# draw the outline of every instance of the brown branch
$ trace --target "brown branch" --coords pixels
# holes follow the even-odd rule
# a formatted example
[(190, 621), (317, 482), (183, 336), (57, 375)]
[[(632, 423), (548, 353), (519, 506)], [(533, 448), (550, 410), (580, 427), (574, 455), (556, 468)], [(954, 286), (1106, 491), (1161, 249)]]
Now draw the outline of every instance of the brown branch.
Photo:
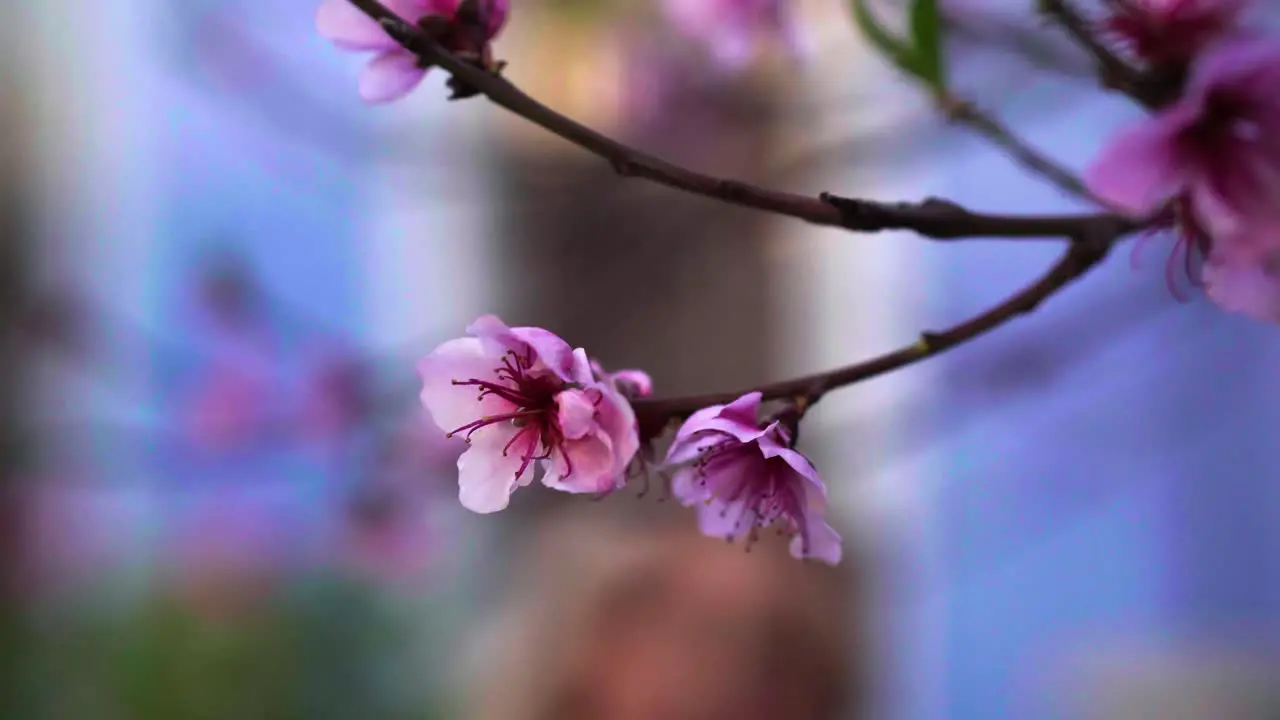
[[(916, 343), (875, 357), (836, 369), (757, 387), (766, 400), (791, 400), (809, 408), (829, 391), (897, 370), (935, 356), (987, 333), (1022, 315), (1032, 312), (1044, 301), (1086, 273), (1103, 260), (1117, 237), (1128, 231), (1128, 225), (1100, 218), (1072, 243), (1056, 263), (1039, 279), (987, 310), (945, 330), (922, 332)], [(632, 403), (641, 424), (641, 436), (647, 439), (660, 435), (671, 420), (683, 418), (701, 408), (730, 402), (742, 395), (746, 391), (664, 399), (640, 399)]]
[(349, 0), (358, 8), (381, 23), (392, 37), (425, 60), (450, 72), (456, 81), (507, 110), (609, 162), (620, 176), (646, 179), (660, 185), (731, 204), (800, 219), (811, 223), (863, 232), (903, 228), (934, 239), (977, 237), (1016, 239), (1041, 238), (1068, 238), (1078, 235), (1081, 228), (1099, 217), (1091, 214), (1037, 215), (1005, 215), (972, 212), (950, 202), (930, 199), (917, 203), (884, 203), (867, 200), (842, 200), (837, 208), (826, 195), (816, 197), (775, 190), (701, 173), (666, 161), (623, 144), (573, 120), (540, 103), (503, 78), (464, 61), (443, 49), (423, 30), (400, 19), (377, 0)]
[[(498, 75), (466, 62), (444, 50), (422, 29), (397, 17), (377, 0), (350, 0), (354, 5), (379, 22), (395, 40), (427, 62), (452, 73), (452, 84), (459, 96), (482, 95), (494, 103), (605, 160), (623, 177), (638, 177), (688, 193), (824, 225), (869, 232), (890, 229), (906, 229), (931, 238), (945, 240), (969, 237), (1028, 238), (1060, 238), (1072, 241), (1062, 258), (1039, 280), (986, 311), (944, 331), (923, 333), (914, 345), (835, 370), (758, 387), (768, 400), (789, 400), (806, 409), (831, 390), (908, 366), (985, 334), (1028, 312), (1098, 264), (1116, 241), (1142, 224), (1111, 214), (1035, 215), (999, 215), (975, 213), (946, 200), (930, 199), (917, 203), (887, 203), (841, 197), (827, 193), (814, 197), (773, 190), (696, 172), (628, 147), (541, 104)], [(728, 393), (663, 399), (644, 399), (633, 402), (642, 438), (651, 439), (662, 433), (670, 421), (683, 418), (704, 406), (729, 402), (743, 393)]]
[(981, 135), (1004, 151), (1018, 164), (1049, 181), (1067, 194), (1093, 202), (1093, 197), (1076, 174), (1045, 156), (1018, 137), (998, 120), (982, 111), (966, 100), (944, 94), (936, 100), (942, 112), (953, 122), (962, 123)]

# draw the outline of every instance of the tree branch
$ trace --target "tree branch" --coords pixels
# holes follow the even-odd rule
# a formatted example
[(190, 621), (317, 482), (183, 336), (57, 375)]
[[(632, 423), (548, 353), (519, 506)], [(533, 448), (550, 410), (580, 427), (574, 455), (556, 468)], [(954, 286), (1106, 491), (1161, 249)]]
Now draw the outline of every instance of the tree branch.
[[(875, 377), (928, 359), (992, 331), (1018, 317), (1033, 311), (1043, 302), (1088, 272), (1105, 258), (1116, 238), (1128, 231), (1126, 223), (1100, 218), (1072, 243), (1055, 264), (1037, 280), (989, 309), (947, 329), (922, 332), (916, 343), (881, 355), (833, 370), (757, 387), (766, 400), (792, 400), (806, 408), (810, 407), (829, 391)], [(641, 425), (641, 437), (647, 439), (660, 435), (672, 420), (684, 418), (701, 408), (731, 402), (742, 395), (746, 391), (664, 399), (638, 399), (632, 404)]]
[(816, 197), (763, 188), (751, 184), (704, 174), (666, 161), (623, 144), (573, 120), (540, 103), (503, 78), (472, 65), (444, 50), (423, 30), (400, 19), (377, 0), (350, 0), (356, 7), (379, 22), (394, 39), (426, 61), (451, 73), (456, 81), (507, 110), (609, 162), (619, 176), (643, 178), (667, 187), (736, 205), (799, 219), (815, 224), (863, 232), (897, 229), (911, 230), (923, 236), (943, 240), (973, 237), (1018, 239), (1037, 238), (1069, 238), (1079, 235), (1082, 228), (1100, 217), (1095, 214), (1034, 215), (1003, 215), (972, 212), (948, 201), (930, 199), (917, 203), (884, 203), (867, 200), (839, 199), (827, 194)]
[[(543, 105), (500, 76), (464, 61), (444, 50), (423, 30), (400, 19), (377, 0), (349, 0), (355, 6), (380, 23), (392, 38), (426, 62), (452, 73), (452, 85), (461, 97), (476, 94), (609, 162), (620, 176), (643, 178), (671, 188), (741, 206), (787, 216), (818, 224), (866, 232), (902, 228), (939, 241), (970, 237), (1030, 238), (1061, 238), (1071, 241), (1062, 258), (1040, 279), (986, 311), (944, 331), (924, 332), (913, 345), (834, 370), (757, 387), (768, 400), (791, 400), (802, 412), (830, 391), (919, 362), (996, 329), (1016, 317), (1031, 312), (1045, 300), (1100, 263), (1117, 240), (1143, 224), (1112, 214), (1034, 215), (996, 215), (971, 212), (950, 201), (930, 199), (917, 203), (886, 203), (842, 197), (827, 193), (814, 197), (772, 190), (696, 172), (628, 147)], [(705, 406), (730, 402), (742, 392), (661, 399), (641, 399), (633, 402), (643, 440), (660, 435), (671, 421), (683, 418)], [(1014, 147), (1022, 147), (1006, 133), (1002, 141)], [(987, 130), (1000, 137), (1000, 126), (987, 125)], [(1027, 147), (1024, 161), (1036, 154)]]
[(968, 101), (949, 95), (942, 95), (938, 100), (939, 107), (950, 121), (964, 124), (1007, 153), (1013, 160), (1026, 169), (1042, 177), (1068, 194), (1092, 202), (1096, 202), (1079, 177), (1070, 170), (1045, 156), (1022, 140), (995, 118), (984, 113)]

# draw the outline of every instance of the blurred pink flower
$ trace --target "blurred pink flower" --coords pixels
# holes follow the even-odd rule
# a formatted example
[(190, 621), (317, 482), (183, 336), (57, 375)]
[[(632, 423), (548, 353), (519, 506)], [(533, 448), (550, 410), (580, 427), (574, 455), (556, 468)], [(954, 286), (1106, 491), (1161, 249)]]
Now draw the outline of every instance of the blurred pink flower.
[(733, 69), (741, 68), (753, 59), (760, 41), (770, 38), (780, 39), (794, 58), (801, 58), (805, 53), (804, 43), (791, 15), (788, 0), (663, 0), (666, 14), (676, 29), (683, 34), (706, 44), (717, 61), (724, 66)]
[(252, 370), (223, 360), (213, 365), (187, 405), (185, 426), (192, 442), (206, 450), (223, 451), (242, 445), (263, 429), (270, 390), (265, 380)]
[(1112, 14), (1105, 20), (1105, 26), (1130, 48), (1135, 55), (1153, 64), (1184, 63), (1189, 61), (1234, 29), (1247, 4), (1247, 0), (1112, 0), (1108, 5)]
[(337, 353), (327, 353), (320, 356), (307, 379), (302, 400), (301, 428), (310, 438), (323, 442), (331, 442), (345, 436), (364, 418), (369, 409), (370, 399), (364, 369), (355, 357)]
[[(1086, 174), (1086, 182), (1094, 195), (1133, 216), (1144, 217), (1173, 202), (1178, 209), (1179, 232), (1206, 252), (1210, 298), (1232, 311), (1279, 321), (1270, 292), (1259, 292), (1259, 283), (1280, 282), (1276, 269), (1280, 248), (1280, 142), (1280, 103), (1275, 92), (1280, 86), (1280, 46), (1268, 41), (1243, 40), (1209, 51), (1194, 65), (1184, 96), (1176, 104), (1114, 137)], [(1248, 284), (1249, 290), (1230, 287), (1238, 280)]]
[(762, 394), (754, 391), (727, 405), (712, 406), (695, 412), (679, 430), (669, 450), (665, 463), (676, 468), (673, 480), (673, 493), (686, 505), (696, 505), (703, 534), (730, 539), (745, 538), (749, 547), (761, 530), (777, 523), (781, 532), (792, 535), (791, 552), (797, 558), (812, 558), (836, 565), (842, 557), (841, 537), (825, 522), (827, 499), (825, 488), (812, 464), (801, 454), (789, 448), (788, 432), (776, 421), (762, 428), (757, 420)]
[[(384, 103), (402, 98), (422, 81), (429, 69), (414, 54), (404, 49), (385, 32), (381, 26), (346, 0), (324, 0), (317, 14), (317, 28), (320, 34), (345, 50), (370, 51), (377, 53), (364, 69), (359, 82), (359, 93), (369, 103)], [(502, 29), (509, 13), (509, 0), (405, 0), (385, 0), (384, 4), (403, 20), (430, 30), (445, 49), (489, 66), (489, 43)], [(432, 23), (431, 18), (445, 21)]]
[(340, 558), (344, 566), (358, 578), (375, 583), (403, 584), (421, 580), (429, 570), (439, 548), (437, 531), (430, 518), (431, 505), (429, 495), (400, 478), (365, 489), (348, 508), (341, 530)]
[(639, 447), (635, 416), (627, 400), (610, 385), (594, 380), (585, 351), (572, 349), (565, 341), (547, 330), (530, 327), (509, 328), (494, 316), (483, 316), (468, 328), (471, 337), (447, 341), (420, 362), (419, 372), (423, 381), (422, 401), (441, 428), (453, 428), (448, 435), (463, 434), (470, 446), (458, 461), (461, 504), (473, 511), (487, 514), (507, 507), (511, 492), (532, 482), (535, 467), (545, 461), (549, 465), (542, 483), (558, 490), (579, 493), (609, 492), (625, 484), (625, 471)]

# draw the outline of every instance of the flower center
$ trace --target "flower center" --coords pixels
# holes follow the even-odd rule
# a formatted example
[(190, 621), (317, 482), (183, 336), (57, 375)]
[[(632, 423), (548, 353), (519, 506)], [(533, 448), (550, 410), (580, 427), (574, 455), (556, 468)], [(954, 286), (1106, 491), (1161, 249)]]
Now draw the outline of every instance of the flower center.
[(727, 518), (733, 506), (742, 505), (742, 511), (725, 539), (730, 542), (745, 537), (745, 547), (748, 551), (759, 538), (761, 530), (776, 525), (778, 536), (793, 536), (804, 533), (803, 515), (790, 482), (792, 469), (780, 458), (764, 458), (754, 446), (741, 443), (734, 438), (705, 449), (704, 454), (694, 464), (700, 485), (709, 490), (714, 499), (722, 503), (721, 517)]
[(448, 439), (460, 434), (469, 443), (471, 435), (481, 428), (500, 423), (509, 423), (518, 429), (503, 448), (502, 455), (507, 456), (513, 450), (519, 452), (522, 462), (515, 474), (518, 479), (534, 461), (550, 459), (552, 451), (559, 449), (566, 463), (566, 476), (573, 471), (570, 459), (563, 449), (564, 437), (556, 421), (557, 407), (555, 396), (569, 385), (554, 376), (530, 374), (534, 361), (532, 349), (528, 347), (523, 355), (511, 349), (503, 356), (501, 365), (494, 369), (491, 379), (472, 378), (464, 380), (452, 379), (451, 383), (456, 386), (470, 386), (478, 388), (477, 403), (492, 395), (502, 399), (514, 407), (508, 412), (485, 416), (446, 433)]

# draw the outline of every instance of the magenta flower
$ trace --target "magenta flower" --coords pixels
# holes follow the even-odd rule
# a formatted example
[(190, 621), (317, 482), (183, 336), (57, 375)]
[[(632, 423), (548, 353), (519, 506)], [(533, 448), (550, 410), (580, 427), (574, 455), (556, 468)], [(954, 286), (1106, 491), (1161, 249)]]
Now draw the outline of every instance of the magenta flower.
[(824, 520), (827, 502), (826, 489), (809, 460), (789, 447), (788, 431), (777, 421), (761, 427), (757, 419), (762, 393), (751, 392), (728, 405), (711, 406), (694, 413), (679, 430), (667, 454), (666, 465), (678, 467), (673, 478), (673, 493), (686, 505), (698, 504), (699, 524), (704, 534), (728, 539), (745, 538), (749, 547), (762, 529), (777, 524), (779, 532), (792, 535), (791, 553), (798, 558), (813, 558), (836, 565), (842, 556), (841, 538)]
[(1105, 26), (1123, 41), (1135, 55), (1155, 65), (1188, 62), (1234, 29), (1246, 5), (1246, 0), (1113, 0), (1109, 4), (1113, 14), (1105, 21)]
[(626, 399), (612, 385), (593, 379), (587, 355), (547, 330), (530, 327), (509, 328), (494, 316), (483, 316), (467, 329), (472, 336), (446, 342), (421, 361), (419, 371), (424, 386), (420, 398), (434, 419), (450, 436), (462, 435), (470, 445), (458, 461), (461, 504), (474, 512), (487, 513), (505, 509), (512, 491), (531, 482), (537, 466), (546, 464), (543, 484), (562, 491), (578, 493), (610, 492), (625, 484), (625, 471), (639, 447), (635, 415)]
[(1172, 203), (1178, 208), (1179, 233), (1207, 254), (1207, 265), (1214, 268), (1211, 298), (1236, 311), (1257, 316), (1274, 315), (1265, 307), (1244, 305), (1261, 301), (1268, 293), (1228, 289), (1234, 278), (1256, 283), (1280, 278), (1269, 269), (1280, 246), (1280, 121), (1280, 107), (1275, 90), (1280, 87), (1280, 45), (1250, 40), (1222, 46), (1206, 54), (1194, 65), (1183, 99), (1155, 116), (1116, 135), (1086, 175), (1086, 182), (1097, 197), (1134, 216), (1144, 217)]
[(794, 57), (804, 56), (805, 48), (785, 0), (664, 0), (666, 14), (677, 30), (687, 36), (706, 44), (717, 61), (728, 68), (740, 68), (752, 60), (760, 41), (769, 38), (779, 38)]
[[(359, 93), (368, 103), (386, 103), (403, 97), (420, 83), (429, 69), (417, 56), (402, 47), (385, 32), (381, 26), (346, 0), (324, 0), (317, 14), (317, 28), (320, 34), (345, 50), (370, 51), (377, 53), (364, 69), (359, 81)], [(509, 13), (509, 0), (473, 0), (469, 3), (456, 0), (384, 0), (384, 4), (403, 20), (427, 28), (444, 48), (465, 58), (477, 61), (487, 67), (491, 63), (489, 43), (501, 30)], [(460, 12), (462, 8), (478, 10), (478, 13)]]

